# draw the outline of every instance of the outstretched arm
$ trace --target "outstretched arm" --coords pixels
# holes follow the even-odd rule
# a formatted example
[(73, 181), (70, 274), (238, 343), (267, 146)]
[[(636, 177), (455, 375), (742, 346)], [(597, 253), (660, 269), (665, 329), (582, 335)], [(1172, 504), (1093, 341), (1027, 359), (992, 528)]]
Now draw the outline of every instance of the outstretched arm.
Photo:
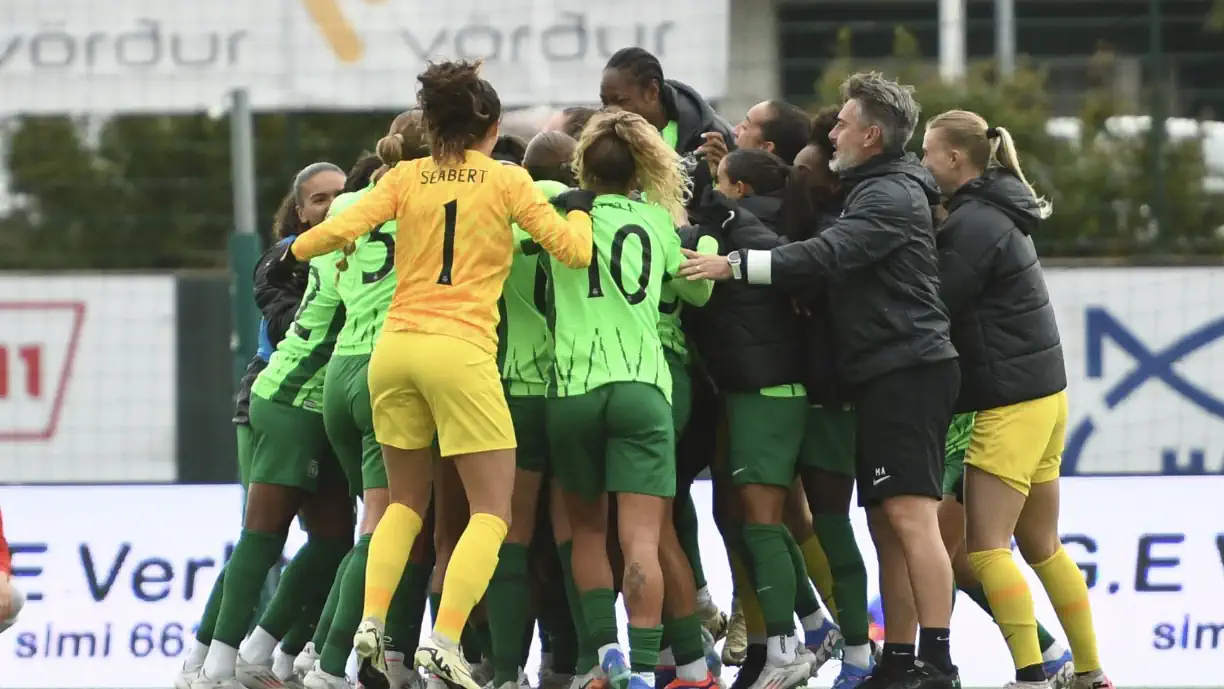
[(395, 219), (401, 195), (402, 174), (400, 168), (395, 168), (386, 174), (380, 182), (340, 213), (298, 236), (290, 249), (298, 260), (307, 260), (340, 249), (384, 223)]

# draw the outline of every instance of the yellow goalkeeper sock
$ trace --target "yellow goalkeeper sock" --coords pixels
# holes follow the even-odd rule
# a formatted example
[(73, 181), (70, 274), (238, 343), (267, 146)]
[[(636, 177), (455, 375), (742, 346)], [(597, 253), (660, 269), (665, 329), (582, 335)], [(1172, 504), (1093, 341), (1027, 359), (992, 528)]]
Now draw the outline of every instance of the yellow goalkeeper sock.
[(817, 536), (813, 534), (800, 547), (803, 557), (807, 574), (815, 586), (826, 607), (833, 617), (833, 621), (837, 624), (839, 615), (833, 592), (834, 583), (833, 576), (828, 559)]
[(1053, 557), (1032, 566), (1044, 587), (1067, 637), (1074, 660), (1076, 673), (1087, 673), (1101, 669), (1088, 591), (1083, 574), (1070, 556), (1061, 546)]
[(421, 516), (403, 504), (392, 502), (377, 525), (370, 541), (365, 573), (365, 589), (363, 618), (375, 618), (385, 622), (392, 598), (404, 572), (414, 541), (421, 532), (423, 521)]

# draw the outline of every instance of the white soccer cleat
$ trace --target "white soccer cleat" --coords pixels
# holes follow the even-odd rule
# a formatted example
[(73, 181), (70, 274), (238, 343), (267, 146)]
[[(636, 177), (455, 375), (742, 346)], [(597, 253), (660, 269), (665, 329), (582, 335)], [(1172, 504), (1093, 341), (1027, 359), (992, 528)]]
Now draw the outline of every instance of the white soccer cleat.
[(239, 657), (235, 670), (235, 675), (239, 684), (246, 689), (287, 689), (286, 683), (276, 676), (272, 668), (271, 660), (265, 664), (254, 664), (245, 662)]
[(483, 685), (476, 681), (459, 645), (440, 641), (436, 638), (431, 638), (421, 643), (414, 655), (414, 665), (435, 676), (443, 682), (451, 689), (484, 689)]
[(315, 667), (306, 674), (303, 680), (303, 685), (305, 689), (353, 689), (353, 684), (349, 682), (346, 678), (336, 677), (326, 673), (317, 667)]
[(319, 655), (313, 642), (308, 642), (295, 659), (293, 665), (293, 670), (296, 677), (303, 680), (307, 674), (314, 670), (315, 664), (319, 659)]
[(224, 679), (212, 679), (207, 677), (202, 673), (190, 684), (190, 689), (241, 689), (242, 685), (239, 682), (236, 677)]
[(746, 656), (748, 643), (745, 617), (737, 601), (733, 602), (732, 612), (728, 625), (724, 644), (721, 655), (722, 665), (727, 666), (738, 666), (742, 664)]
[(799, 685), (805, 685), (810, 676), (811, 667), (809, 663), (799, 658), (803, 657), (797, 654), (795, 661), (784, 665), (766, 665), (757, 680), (751, 685), (750, 689), (790, 689)]
[(202, 664), (192, 665), (190, 666), (185, 664), (179, 672), (174, 681), (174, 689), (190, 689), (193, 682), (200, 676), (202, 668)]

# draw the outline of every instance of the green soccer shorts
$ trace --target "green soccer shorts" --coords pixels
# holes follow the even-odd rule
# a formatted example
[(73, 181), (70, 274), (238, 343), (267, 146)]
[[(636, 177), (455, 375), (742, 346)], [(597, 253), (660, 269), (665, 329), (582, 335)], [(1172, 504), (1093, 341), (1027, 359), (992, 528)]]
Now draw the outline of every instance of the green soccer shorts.
[(734, 485), (770, 485), (789, 488), (793, 483), (804, 437), (805, 425), (809, 407), (806, 396), (776, 397), (753, 392), (749, 393), (727, 393), (726, 398), (726, 410), (728, 422), (729, 460), (731, 478)]
[(616, 382), (601, 386), (583, 395), (547, 399), (548, 437), (554, 473), (565, 490), (591, 502), (605, 492), (631, 493), (669, 498), (674, 496), (676, 488), (675, 439), (671, 409), (663, 392), (652, 384), (636, 382)]
[(800, 456), (801, 467), (818, 469), (852, 478), (855, 478), (855, 414), (852, 408), (840, 407), (811, 406), (807, 413), (804, 435)]
[(250, 481), (251, 466), (253, 459), (253, 442), (251, 429), (247, 423), (235, 424), (237, 447), (237, 457), (240, 482), (245, 493)]
[(951, 495), (959, 502), (963, 503), (964, 488), (963, 482), (964, 470), (964, 459), (972, 434), (975, 415), (971, 413), (955, 415), (949, 427), (945, 450), (945, 459), (942, 491), (944, 495)]
[(250, 483), (285, 486), (316, 493), (319, 483), (328, 484), (346, 480), (328, 438), (322, 414), (284, 403), (272, 401), (257, 395), (252, 395), (250, 406), (250, 424), (252, 444)]
[(389, 487), (380, 446), (374, 432), (368, 382), (369, 355), (333, 356), (328, 365), (324, 382), (323, 403), (323, 419), (327, 436), (349, 485), (351, 495), (361, 495), (364, 490)]
[(664, 353), (672, 381), (672, 415), (675, 438), (680, 438), (683, 434), (690, 419), (692, 404), (692, 384), (691, 375), (688, 367), (682, 356), (665, 347)]
[(506, 399), (508, 404), (518, 445), (516, 452), (516, 465), (518, 469), (543, 474), (548, 468), (549, 460), (549, 440), (547, 420), (547, 405), (546, 398), (542, 396), (515, 396), (507, 395)]

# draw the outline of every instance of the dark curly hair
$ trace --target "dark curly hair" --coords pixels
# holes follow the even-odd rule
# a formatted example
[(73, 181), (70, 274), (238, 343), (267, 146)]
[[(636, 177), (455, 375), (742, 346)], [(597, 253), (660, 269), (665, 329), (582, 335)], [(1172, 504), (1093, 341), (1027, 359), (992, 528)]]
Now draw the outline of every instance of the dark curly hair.
[(481, 61), (458, 61), (430, 62), (425, 71), (416, 77), (420, 85), (417, 95), (431, 144), (431, 155), (438, 164), (462, 160), (466, 150), (482, 140), (499, 120), (502, 110), (500, 98), (491, 84), (479, 76)]

